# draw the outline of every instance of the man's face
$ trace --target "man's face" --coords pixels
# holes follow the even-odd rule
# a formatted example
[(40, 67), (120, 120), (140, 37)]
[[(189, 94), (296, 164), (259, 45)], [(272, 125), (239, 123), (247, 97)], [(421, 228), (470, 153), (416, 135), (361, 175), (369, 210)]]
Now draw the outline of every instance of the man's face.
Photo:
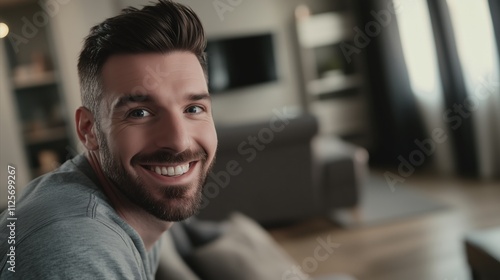
[(104, 92), (101, 105), (100, 121), (96, 127), (98, 136), (100, 161), (105, 175), (111, 180), (115, 187), (133, 202), (158, 218), (168, 221), (177, 221), (185, 219), (197, 212), (200, 203), (202, 187), (214, 161), (217, 139), (211, 112), (211, 103), (203, 70), (195, 55), (187, 52), (175, 52), (167, 54), (138, 54), (116, 55), (109, 58), (102, 70), (103, 86)]

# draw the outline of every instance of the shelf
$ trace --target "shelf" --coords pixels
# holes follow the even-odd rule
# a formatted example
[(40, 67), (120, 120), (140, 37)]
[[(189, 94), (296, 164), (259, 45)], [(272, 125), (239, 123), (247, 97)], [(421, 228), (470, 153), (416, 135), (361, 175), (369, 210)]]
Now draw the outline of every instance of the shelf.
[(23, 77), (14, 77), (13, 82), (14, 87), (16, 90), (29, 88), (33, 87), (37, 87), (49, 85), (54, 84), (56, 83), (55, 74), (54, 72), (40, 72), (42, 73), (34, 74), (29, 76)]
[(65, 127), (62, 126), (58, 127), (48, 128), (33, 130), (24, 133), (24, 137), (27, 145), (33, 145), (55, 141), (62, 140), (67, 138), (67, 131)]
[[(320, 79), (310, 81), (307, 85), (308, 92), (311, 96), (320, 97), (323, 95), (330, 95), (334, 96), (336, 92), (344, 92), (347, 90), (354, 89), (360, 86), (362, 82), (361, 76), (357, 75), (344, 75), (339, 71)], [(341, 95), (344, 96), (344, 94)]]

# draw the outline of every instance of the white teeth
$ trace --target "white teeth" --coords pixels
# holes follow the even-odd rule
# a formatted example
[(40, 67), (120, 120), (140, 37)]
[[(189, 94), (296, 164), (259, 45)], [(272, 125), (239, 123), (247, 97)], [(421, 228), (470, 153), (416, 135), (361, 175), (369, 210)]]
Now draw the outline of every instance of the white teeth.
[(160, 175), (167, 176), (178, 176), (188, 172), (189, 170), (189, 164), (185, 164), (183, 165), (179, 165), (174, 167), (172, 166), (168, 167), (162, 166), (152, 166), (151, 165), (150, 170)]
[(176, 174), (175, 173), (174, 167), (168, 167), (167, 171), (168, 169), (168, 176), (172, 176)]
[(180, 166), (176, 166), (175, 169), (175, 175), (180, 175), (184, 173), (183, 170), (184, 169)]
[(164, 175), (168, 175), (168, 171), (166, 167), (162, 167), (161, 170), (162, 170), (161, 174)]

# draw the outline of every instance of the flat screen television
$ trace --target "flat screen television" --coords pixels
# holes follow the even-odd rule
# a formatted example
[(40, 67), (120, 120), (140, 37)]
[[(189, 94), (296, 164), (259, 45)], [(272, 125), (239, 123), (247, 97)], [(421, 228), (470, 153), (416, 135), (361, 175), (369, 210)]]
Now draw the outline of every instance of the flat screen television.
[(260, 34), (251, 36), (213, 39), (208, 40), (206, 52), (207, 53), (209, 82), (209, 90), (214, 93), (223, 92), (232, 89), (264, 83), (277, 80), (277, 75), (272, 34)]

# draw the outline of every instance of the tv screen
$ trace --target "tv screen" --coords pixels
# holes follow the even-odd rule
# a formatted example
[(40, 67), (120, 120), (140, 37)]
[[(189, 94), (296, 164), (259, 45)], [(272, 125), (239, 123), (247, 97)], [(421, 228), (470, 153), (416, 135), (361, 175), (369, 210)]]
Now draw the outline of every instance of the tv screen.
[(236, 88), (258, 84), (276, 80), (277, 78), (272, 34), (263, 34), (243, 37), (208, 40), (207, 49), (206, 48), (208, 62), (209, 90), (214, 93)]

